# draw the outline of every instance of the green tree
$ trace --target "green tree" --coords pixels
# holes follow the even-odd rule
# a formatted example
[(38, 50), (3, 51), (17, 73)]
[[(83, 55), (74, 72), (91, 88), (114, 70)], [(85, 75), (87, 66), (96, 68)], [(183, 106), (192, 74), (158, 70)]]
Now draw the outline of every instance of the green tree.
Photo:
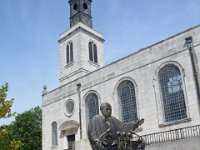
[(6, 84), (4, 85), (0, 88), (0, 119), (4, 118), (8, 118), (14, 116), (14, 113), (11, 112), (11, 108), (13, 104), (14, 100), (15, 99), (7, 100), (6, 100), (8, 89), (8, 83), (4, 83)]
[(31, 109), (20, 114), (19, 114), (15, 117), (15, 121), (12, 122), (9, 127), (9, 133), (10, 135), (13, 139), (14, 140), (18, 139), (22, 141), (23, 144), (23, 148), (20, 149), (27, 150), (41, 150), (42, 148), (42, 112), (40, 107), (38, 106), (36, 107)]
[[(8, 88), (8, 83), (5, 83), (0, 89), (0, 120), (11, 117), (15, 115), (15, 113), (12, 113), (11, 108), (13, 104), (14, 100), (15, 99), (6, 100), (7, 96)], [(9, 139), (9, 132), (8, 127), (7, 125), (3, 125), (1, 126), (0, 127), (0, 150), (18, 150), (22, 145), (21, 141), (17, 140), (13, 140), (13, 141)]]

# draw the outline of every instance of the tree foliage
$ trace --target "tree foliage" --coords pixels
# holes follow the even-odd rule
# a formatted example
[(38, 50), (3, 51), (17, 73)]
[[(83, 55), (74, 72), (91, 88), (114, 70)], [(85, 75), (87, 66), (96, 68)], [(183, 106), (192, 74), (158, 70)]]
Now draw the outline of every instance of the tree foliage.
[(8, 83), (4, 83), (6, 84), (4, 85), (0, 88), (0, 119), (5, 118), (11, 117), (14, 116), (14, 113), (11, 112), (11, 108), (14, 101), (14, 99), (8, 100), (6, 100), (8, 89)]
[[(15, 118), (15, 122), (14, 120), (10, 125), (4, 125), (0, 126), (0, 150), (41, 150), (42, 148), (42, 141), (41, 137), (42, 133), (41, 127), (42, 129), (42, 112), (40, 107), (39, 106), (34, 108), (17, 115)], [(8, 88), (8, 83), (5, 83), (0, 89), (0, 120), (2, 119), (11, 117), (15, 115), (16, 114), (11, 111), (12, 104), (13, 106), (14, 99), (6, 100), (7, 96)]]
[[(5, 83), (0, 89), (0, 120), (11, 117), (15, 115), (16, 114), (11, 111), (12, 104), (13, 106), (14, 99), (8, 100), (6, 100), (7, 96), (8, 88), (8, 83)], [(10, 140), (9, 136), (9, 132), (8, 127), (7, 125), (4, 125), (0, 126), (0, 150), (18, 150), (22, 145), (21, 141), (17, 140)]]
[(9, 129), (10, 133), (9, 131), (10, 136), (12, 136), (13, 140), (14, 140), (18, 139), (22, 141), (23, 145), (23, 150), (41, 150), (42, 148), (42, 112), (40, 107), (38, 106), (36, 107), (31, 109), (20, 114), (19, 114), (15, 117), (15, 121), (10, 124)]

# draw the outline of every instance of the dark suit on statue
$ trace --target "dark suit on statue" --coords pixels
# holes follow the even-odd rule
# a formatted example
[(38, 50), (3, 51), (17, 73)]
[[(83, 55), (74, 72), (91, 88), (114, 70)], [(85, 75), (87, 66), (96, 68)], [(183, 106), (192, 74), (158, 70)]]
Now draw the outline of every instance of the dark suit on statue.
[[(117, 132), (130, 132), (128, 131), (133, 130), (138, 127), (136, 123), (123, 123), (119, 120), (117, 118), (110, 116), (106, 121), (105, 118), (101, 115), (95, 115), (90, 121), (88, 127), (88, 134), (89, 140), (93, 150), (98, 150), (97, 146), (95, 142), (97, 140), (101, 140), (98, 138), (110, 128), (110, 136), (114, 139), (112, 140), (117, 140)], [(109, 148), (109, 150), (117, 150), (117, 147)], [(104, 136), (103, 138), (105, 138)]]

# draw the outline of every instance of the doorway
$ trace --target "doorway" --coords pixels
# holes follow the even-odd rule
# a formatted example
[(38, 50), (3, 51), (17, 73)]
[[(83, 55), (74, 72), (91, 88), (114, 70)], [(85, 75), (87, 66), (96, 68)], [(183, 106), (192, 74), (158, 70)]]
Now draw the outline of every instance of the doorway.
[(75, 150), (75, 134), (67, 136), (68, 144), (68, 150)]

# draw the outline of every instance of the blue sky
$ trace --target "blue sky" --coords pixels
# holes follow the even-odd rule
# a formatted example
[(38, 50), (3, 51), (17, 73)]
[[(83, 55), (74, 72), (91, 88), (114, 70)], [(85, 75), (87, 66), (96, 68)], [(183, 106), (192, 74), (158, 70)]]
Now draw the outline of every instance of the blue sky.
[[(59, 47), (58, 42), (59, 34), (65, 31), (69, 28), (69, 9), (68, 0), (0, 0), (0, 86), (8, 81), (9, 87), (8, 98), (14, 98), (15, 102), (12, 108), (15, 112), (20, 113), (41, 104), (42, 98), (41, 96), (44, 83), (51, 90), (58, 87), (59, 83)], [(140, 49), (158, 42), (166, 38), (196, 25), (200, 24), (200, 0), (194, 0), (128, 0), (93, 0), (92, 8), (93, 24), (94, 29), (104, 34), (105, 41), (105, 59), (107, 64), (130, 54)], [(1, 120), (0, 124), (9, 123), (12, 119)]]

